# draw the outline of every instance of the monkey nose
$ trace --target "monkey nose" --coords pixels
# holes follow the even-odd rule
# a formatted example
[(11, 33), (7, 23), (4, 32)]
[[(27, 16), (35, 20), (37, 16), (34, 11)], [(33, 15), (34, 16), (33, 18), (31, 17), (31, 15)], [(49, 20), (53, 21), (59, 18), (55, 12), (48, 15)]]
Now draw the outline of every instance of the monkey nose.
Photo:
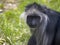
[(36, 27), (36, 23), (33, 21), (32, 20), (30, 27), (35, 28)]
[(36, 25), (35, 21), (32, 21), (31, 25), (32, 24), (34, 27)]

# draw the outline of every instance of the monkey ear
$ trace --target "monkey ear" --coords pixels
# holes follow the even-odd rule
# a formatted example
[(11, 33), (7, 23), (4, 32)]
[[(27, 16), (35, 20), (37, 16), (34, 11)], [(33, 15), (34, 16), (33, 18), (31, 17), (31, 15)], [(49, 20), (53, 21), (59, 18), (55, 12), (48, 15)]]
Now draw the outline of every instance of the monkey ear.
[(26, 12), (24, 12), (20, 15), (20, 19), (25, 19), (25, 16)]

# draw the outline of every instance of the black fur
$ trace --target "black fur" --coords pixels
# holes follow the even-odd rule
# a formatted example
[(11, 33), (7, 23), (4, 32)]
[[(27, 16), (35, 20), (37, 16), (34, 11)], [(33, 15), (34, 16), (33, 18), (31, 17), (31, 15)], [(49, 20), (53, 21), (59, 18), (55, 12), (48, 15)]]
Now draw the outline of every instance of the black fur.
[[(31, 9), (30, 8), (32, 8), (34, 6), (34, 8), (45, 14), (48, 16), (49, 20), (46, 27), (45, 27), (46, 29), (45, 29), (45, 32), (43, 33), (43, 35), (41, 33), (38, 33), (42, 31), (38, 29), (34, 31), (34, 32), (28, 42), (28, 45), (60, 45), (60, 13), (56, 11), (47, 8), (47, 7), (42, 6), (36, 3), (34, 3), (27, 6), (26, 6), (25, 12), (26, 12)], [(39, 40), (37, 43), (37, 40), (36, 37), (38, 37), (40, 39), (41, 38), (42, 40)], [(42, 38), (40, 36), (37, 36), (37, 35), (42, 35)], [(39, 32), (35, 33), (36, 31), (39, 30)], [(48, 38), (48, 41), (46, 42), (47, 39)], [(42, 30), (44, 27), (42, 27)], [(39, 44), (37, 44), (39, 42)], [(36, 34), (38, 34), (36, 35)], [(32, 11), (32, 10), (31, 10)], [(37, 27), (38, 28), (38, 27)]]

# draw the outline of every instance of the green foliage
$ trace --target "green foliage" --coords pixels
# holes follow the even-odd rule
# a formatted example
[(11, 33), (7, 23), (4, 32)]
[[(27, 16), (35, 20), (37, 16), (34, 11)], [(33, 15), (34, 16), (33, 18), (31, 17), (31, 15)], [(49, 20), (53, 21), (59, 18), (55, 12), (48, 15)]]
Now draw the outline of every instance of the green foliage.
[(59, 11), (60, 13), (60, 0), (43, 0), (43, 2), (46, 6), (47, 4), (47, 7), (52, 9), (53, 10)]
[[(29, 29), (26, 24), (22, 21), (20, 19), (20, 11), (16, 10), (10, 10), (8, 11), (7, 11), (0, 15), (1, 19), (0, 17), (0, 25), (1, 23), (0, 27), (2, 34), (3, 32), (4, 37), (3, 37), (6, 41), (8, 43), (11, 45), (18, 45), (16, 44), (20, 45), (21, 43), (19, 43), (22, 42), (22, 45), (25, 41), (27, 44), (27, 41), (29, 37), (30, 33), (29, 35)], [(28, 35), (27, 36), (27, 34), (28, 34)], [(19, 41), (19, 42), (18, 42), (18, 41)]]
[(0, 8), (3, 8), (3, 4), (0, 4)]

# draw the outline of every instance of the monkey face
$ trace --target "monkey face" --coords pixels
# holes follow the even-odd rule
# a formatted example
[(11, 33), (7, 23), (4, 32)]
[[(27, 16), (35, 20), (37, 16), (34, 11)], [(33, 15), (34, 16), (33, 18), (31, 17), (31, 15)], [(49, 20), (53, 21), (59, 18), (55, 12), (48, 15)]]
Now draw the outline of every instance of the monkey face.
[(45, 13), (41, 12), (40, 9), (36, 8), (39, 6), (34, 5), (33, 6), (26, 10), (24, 10), (26, 11), (21, 14), (21, 17), (23, 17), (25, 21), (30, 28), (35, 28), (40, 27), (41, 23), (45, 23), (43, 22), (47, 21), (48, 17)]
[(27, 17), (27, 21), (26, 21), (28, 25), (30, 28), (34, 28), (38, 27), (38, 26), (40, 22), (41, 17), (35, 14), (31, 14), (33, 15), (28, 15)]

